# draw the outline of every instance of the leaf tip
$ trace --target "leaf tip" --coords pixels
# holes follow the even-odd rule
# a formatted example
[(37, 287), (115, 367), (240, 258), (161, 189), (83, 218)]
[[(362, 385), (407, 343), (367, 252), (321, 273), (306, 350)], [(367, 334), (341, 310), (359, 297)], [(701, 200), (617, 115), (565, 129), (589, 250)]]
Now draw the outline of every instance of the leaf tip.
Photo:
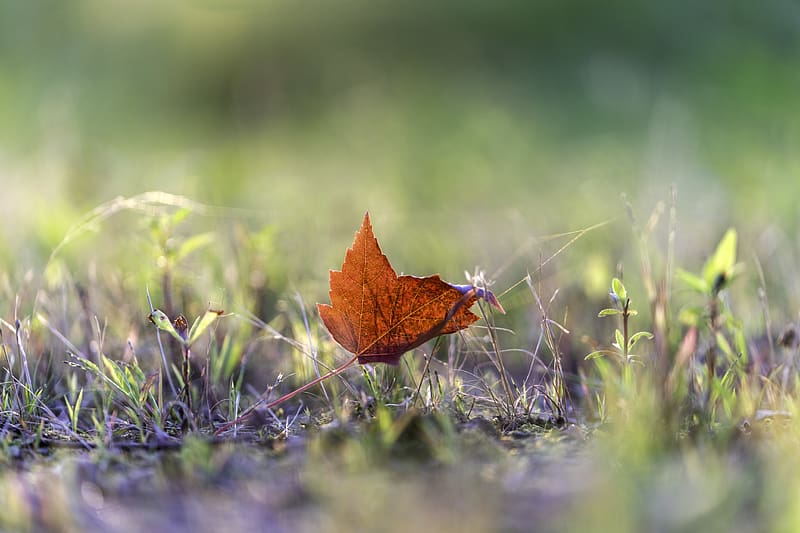
[(490, 291), (487, 288), (485, 291), (485, 297), (486, 301), (496, 308), (496, 310), (502, 314), (506, 314), (506, 313), (503, 307), (500, 303), (496, 296)]

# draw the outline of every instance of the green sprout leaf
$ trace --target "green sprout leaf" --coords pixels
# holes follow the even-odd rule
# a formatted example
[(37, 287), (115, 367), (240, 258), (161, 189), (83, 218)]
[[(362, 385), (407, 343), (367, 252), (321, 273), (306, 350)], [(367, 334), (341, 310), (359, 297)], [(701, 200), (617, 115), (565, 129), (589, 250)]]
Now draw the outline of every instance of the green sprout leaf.
[(693, 290), (702, 294), (707, 294), (709, 291), (709, 287), (703, 278), (682, 269), (677, 269), (676, 274), (679, 279)]
[(729, 342), (721, 332), (717, 332), (716, 337), (717, 344), (724, 354), (731, 360), (737, 358)]
[(607, 355), (614, 355), (614, 352), (613, 352), (609, 350), (598, 350), (588, 354), (585, 358), (586, 361), (605, 357)]
[(617, 343), (613, 344), (621, 350), (624, 345), (624, 337), (622, 332), (618, 329), (616, 329), (615, 332), (615, 336), (616, 342)]
[(617, 297), (621, 304), (624, 305), (627, 298), (627, 292), (621, 280), (617, 278), (612, 278), (612, 290), (613, 294)]
[(628, 350), (631, 350), (640, 339), (644, 338), (649, 340), (653, 338), (653, 334), (649, 332), (638, 332), (633, 334), (630, 338), (628, 342)]
[(737, 327), (734, 331), (734, 343), (737, 354), (745, 360), (747, 360), (748, 356), (748, 350), (746, 337), (744, 331), (741, 327)]
[(706, 263), (703, 268), (702, 276), (707, 288), (718, 291), (729, 281), (733, 274), (736, 261), (737, 243), (737, 234), (734, 228), (730, 228), (725, 234), (717, 246), (716, 250)]
[(602, 310), (598, 313), (598, 317), (601, 317), (619, 315), (623, 312), (617, 309), (610, 308), (607, 308)]
[(203, 316), (196, 319), (191, 328), (188, 335), (188, 339), (187, 343), (190, 345), (197, 340), (198, 337), (225, 311), (210, 309), (205, 312)]
[(643, 362), (641, 356), (632, 354), (629, 354), (628, 358), (628, 362), (632, 364), (637, 364), (643, 367), (647, 365)]
[(213, 242), (214, 238), (214, 233), (202, 233), (189, 238), (182, 243), (175, 254), (175, 261), (178, 263), (194, 252), (207, 246)]
[(159, 329), (167, 332), (180, 342), (182, 345), (186, 342), (179, 334), (167, 316), (162, 310), (154, 309), (147, 318)]

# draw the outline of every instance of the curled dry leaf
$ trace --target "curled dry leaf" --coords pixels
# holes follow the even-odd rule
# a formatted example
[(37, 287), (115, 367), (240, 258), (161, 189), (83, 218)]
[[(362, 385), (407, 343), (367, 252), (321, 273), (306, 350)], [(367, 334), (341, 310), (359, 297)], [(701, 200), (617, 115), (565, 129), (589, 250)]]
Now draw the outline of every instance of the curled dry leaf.
[(436, 275), (426, 277), (398, 276), (381, 250), (372, 230), (370, 219), (367, 212), (351, 248), (347, 250), (341, 271), (330, 271), (330, 291), (331, 305), (318, 304), (318, 310), (325, 325), (335, 340), (344, 348), (358, 357), (358, 363), (382, 362), (396, 365), (404, 353), (439, 335), (452, 333), (467, 327), (480, 318), (469, 309), (481, 297), (502, 312), (502, 308), (491, 291), (469, 285), (451, 285)]

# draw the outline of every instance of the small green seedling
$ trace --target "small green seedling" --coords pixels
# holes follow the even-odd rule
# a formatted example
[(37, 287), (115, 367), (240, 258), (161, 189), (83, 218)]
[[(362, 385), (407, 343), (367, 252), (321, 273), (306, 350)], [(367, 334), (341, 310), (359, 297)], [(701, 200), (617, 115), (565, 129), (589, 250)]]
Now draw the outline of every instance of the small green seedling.
[(737, 231), (731, 227), (723, 236), (714, 252), (708, 259), (704, 265), (701, 274), (697, 275), (681, 269), (677, 271), (678, 277), (687, 285), (695, 291), (705, 296), (714, 297), (729, 284), (733, 277), (742, 270), (741, 264), (736, 264), (737, 246)]
[(191, 396), (189, 388), (190, 374), (191, 346), (219, 316), (223, 314), (222, 310), (209, 309), (202, 316), (197, 318), (190, 329), (186, 319), (183, 315), (179, 315), (171, 322), (165, 312), (155, 308), (147, 318), (159, 329), (165, 331), (174, 337), (181, 347), (183, 358), (183, 365), (182, 369), (184, 385), (184, 395), (187, 406), (191, 412)]
[(211, 309), (207, 310), (202, 317), (198, 317), (194, 322), (191, 328), (189, 328), (185, 318), (181, 315), (176, 318), (174, 323), (170, 321), (166, 314), (155, 308), (147, 318), (161, 330), (168, 332), (171, 335), (183, 346), (189, 348), (202, 334), (224, 311)]
[[(713, 253), (705, 263), (700, 275), (681, 270), (677, 271), (678, 277), (704, 300), (702, 305), (688, 306), (681, 310), (679, 320), (692, 327), (705, 327), (709, 335), (708, 345), (705, 351), (706, 377), (705, 392), (701, 401), (713, 407), (716, 398), (721, 398), (730, 405), (734, 396), (733, 385), (733, 373), (742, 373), (748, 358), (748, 349), (746, 336), (740, 321), (736, 319), (721, 294), (735, 276), (743, 270), (743, 265), (737, 262), (737, 231), (731, 227), (723, 236)], [(718, 377), (718, 360), (719, 356), (724, 356), (729, 364), (728, 368), (723, 377)]]
[(615, 331), (615, 339), (612, 345), (612, 349), (598, 350), (591, 353), (584, 358), (588, 360), (608, 356), (613, 356), (626, 364), (636, 363), (643, 364), (641, 357), (631, 352), (640, 339), (653, 339), (652, 333), (643, 330), (629, 335), (629, 318), (639, 313), (630, 307), (630, 299), (627, 295), (627, 291), (622, 282), (617, 278), (612, 278), (610, 296), (614, 307), (604, 309), (599, 312), (598, 317), (620, 316), (622, 320), (622, 331), (618, 327)]

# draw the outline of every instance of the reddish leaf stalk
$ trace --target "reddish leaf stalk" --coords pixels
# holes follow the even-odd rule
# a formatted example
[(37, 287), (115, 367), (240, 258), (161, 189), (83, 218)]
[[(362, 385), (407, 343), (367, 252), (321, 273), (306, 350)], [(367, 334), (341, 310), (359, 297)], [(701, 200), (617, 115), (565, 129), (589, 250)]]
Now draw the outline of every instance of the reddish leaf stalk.
[[(266, 409), (271, 409), (305, 391), (313, 387), (327, 379), (338, 375), (358, 361), (358, 355), (356, 355), (343, 364), (327, 373), (320, 376), (300, 387), (270, 402), (266, 405)], [(223, 425), (214, 432), (216, 436), (236, 425), (240, 424), (254, 412), (266, 400), (262, 398), (244, 411), (234, 420)]]

